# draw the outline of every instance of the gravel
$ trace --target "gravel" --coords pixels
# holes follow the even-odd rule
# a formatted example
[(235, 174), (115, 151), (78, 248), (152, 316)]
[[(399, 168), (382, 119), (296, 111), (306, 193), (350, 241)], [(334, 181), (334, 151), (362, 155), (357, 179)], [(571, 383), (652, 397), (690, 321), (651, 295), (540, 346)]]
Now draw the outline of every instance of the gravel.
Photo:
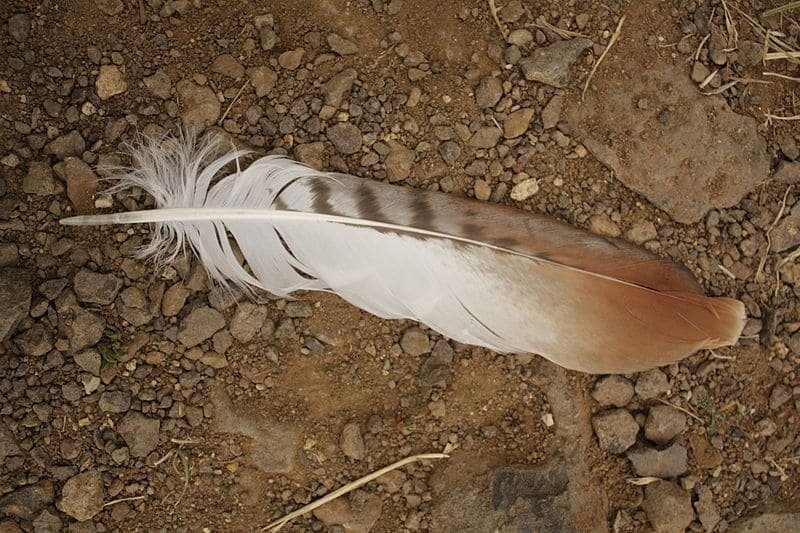
[(586, 49), (592, 48), (592, 42), (584, 38), (576, 38), (565, 41), (559, 41), (548, 46), (535, 49), (531, 56), (523, 58), (519, 63), (525, 78), (530, 81), (535, 81), (556, 87), (563, 87), (567, 85), (571, 77), (571, 70), (573, 65)]
[(194, 309), (182, 320), (178, 331), (177, 338), (182, 344), (188, 348), (195, 346), (209, 338), (226, 325), (223, 315), (216, 310), (206, 306)]
[(0, 273), (0, 309), (4, 310), (0, 315), (0, 342), (8, 339), (22, 320), (27, 315), (30, 308), (32, 291), (28, 275), (24, 270), (11, 268), (1, 268)]
[(667, 377), (661, 369), (654, 369), (640, 374), (636, 381), (635, 387), (635, 391), (639, 398), (646, 400), (652, 399), (669, 391), (670, 387)]
[(674, 444), (662, 450), (646, 447), (628, 451), (627, 455), (632, 464), (633, 470), (638, 476), (650, 476), (662, 478), (676, 478), (684, 474), (688, 469), (688, 455), (685, 447), (678, 444)]
[(592, 425), (598, 438), (600, 447), (612, 454), (621, 454), (635, 444), (637, 435), (639, 431), (639, 426), (631, 414), (626, 409), (615, 409), (594, 416), (592, 419)]
[(108, 305), (113, 302), (122, 286), (122, 281), (112, 274), (104, 274), (98, 273), (85, 269), (81, 269), (76, 273), (73, 281), (73, 285), (76, 295), (81, 302)]
[(430, 352), (432, 347), (428, 335), (418, 327), (414, 326), (407, 329), (403, 333), (400, 341), (400, 345), (404, 352), (411, 356), (420, 356)]
[(336, 151), (344, 155), (354, 154), (360, 150), (362, 145), (362, 135), (358, 127), (351, 123), (347, 122), (343, 123), (339, 123), (328, 129), (327, 134), (328, 140), (333, 144)]
[(120, 435), (124, 440), (130, 450), (130, 454), (134, 457), (145, 457), (158, 447), (161, 422), (157, 419), (149, 418), (137, 412), (129, 412), (118, 424), (117, 429)]
[(363, 460), (366, 456), (366, 447), (364, 443), (360, 429), (358, 424), (354, 422), (349, 422), (343, 428), (339, 443), (342, 452), (348, 457), (354, 460)]
[(676, 484), (669, 481), (657, 481), (645, 486), (645, 495), (642, 506), (650, 523), (655, 531), (661, 533), (666, 533), (685, 530), (694, 519), (694, 515), (690, 494)]
[(92, 469), (70, 478), (65, 484), (61, 492), (61, 496), (57, 504), (59, 509), (80, 522), (89, 520), (102, 510), (104, 495), (104, 486), (101, 473), (96, 469)]
[(121, 69), (115, 65), (104, 65), (100, 67), (100, 71), (95, 83), (97, 94), (103, 101), (117, 95), (124, 93), (128, 87), (125, 77)]
[(657, 444), (667, 444), (674, 438), (685, 430), (687, 426), (687, 418), (685, 414), (678, 410), (666, 405), (657, 405), (650, 408), (644, 427), (644, 432), (647, 439)]
[(630, 381), (621, 376), (611, 375), (602, 378), (596, 383), (591, 396), (603, 407), (611, 406), (624, 407), (630, 402), (634, 394), (634, 388)]

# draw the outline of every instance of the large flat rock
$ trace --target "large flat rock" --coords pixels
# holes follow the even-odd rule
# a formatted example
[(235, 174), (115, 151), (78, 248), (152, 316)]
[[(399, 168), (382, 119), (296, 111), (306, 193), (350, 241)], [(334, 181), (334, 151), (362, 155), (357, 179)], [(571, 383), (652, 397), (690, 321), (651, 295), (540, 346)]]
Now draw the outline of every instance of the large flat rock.
[(656, 62), (651, 69), (626, 71), (624, 76), (604, 76), (596, 81), (596, 88), (587, 93), (585, 102), (572, 106), (567, 115), (569, 122), (580, 139), (596, 158), (614, 171), (618, 179), (681, 223), (697, 223), (711, 208), (726, 208), (736, 204), (768, 176), (770, 161), (765, 140), (757, 133), (755, 119), (734, 113), (722, 97), (702, 95), (682, 67)]

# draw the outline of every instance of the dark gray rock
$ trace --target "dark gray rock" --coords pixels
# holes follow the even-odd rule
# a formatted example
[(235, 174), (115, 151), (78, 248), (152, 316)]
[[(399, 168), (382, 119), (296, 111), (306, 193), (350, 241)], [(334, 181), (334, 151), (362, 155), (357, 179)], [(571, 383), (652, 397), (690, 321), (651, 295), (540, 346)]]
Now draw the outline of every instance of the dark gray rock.
[(616, 409), (596, 415), (592, 419), (592, 425), (599, 441), (600, 447), (613, 454), (620, 454), (624, 452), (634, 444), (639, 430), (639, 426), (631, 414), (626, 409)]
[(39, 161), (35, 161), (30, 163), (28, 172), (23, 180), (22, 188), (24, 193), (41, 196), (57, 194), (60, 188), (53, 175), (52, 168), (45, 162)]
[(8, 20), (8, 31), (12, 38), (19, 43), (24, 43), (28, 37), (31, 25), (30, 18), (27, 14), (22, 13), (11, 16)]
[(502, 96), (503, 92), (502, 84), (501, 80), (492, 76), (488, 76), (481, 79), (475, 90), (475, 96), (476, 102), (479, 108), (490, 108), (496, 105)]
[(118, 413), (123, 413), (129, 410), (131, 403), (131, 393), (128, 391), (111, 391), (109, 392), (105, 392), (100, 395), (98, 406), (103, 412)]
[(663, 450), (659, 450), (647, 447), (634, 450), (628, 451), (627, 455), (632, 464), (634, 472), (639, 476), (650, 476), (662, 478), (674, 478), (686, 473), (688, 466), (688, 453), (684, 446), (678, 444), (674, 444)]
[(85, 269), (81, 269), (75, 276), (73, 284), (76, 296), (82, 302), (104, 305), (108, 305), (113, 302), (122, 285), (122, 281), (112, 274), (102, 274)]
[(159, 443), (160, 423), (158, 419), (149, 418), (138, 412), (129, 412), (120, 422), (117, 427), (119, 433), (128, 446), (133, 457), (145, 457), (157, 447)]
[(80, 308), (75, 313), (69, 335), (70, 347), (73, 352), (80, 352), (97, 344), (102, 337), (105, 327), (105, 319), (96, 313)]
[(8, 493), (0, 497), (0, 514), (16, 517), (25, 520), (32, 520), (36, 515), (40, 511), (53, 502), (54, 496), (54, 489), (51, 480), (43, 480), (31, 485), (24, 486)]
[(0, 342), (8, 339), (22, 320), (27, 316), (30, 308), (32, 290), (28, 275), (24, 270), (12, 268), (0, 268), (0, 307), (3, 311), (0, 315)]
[(202, 342), (210, 337), (225, 326), (225, 321), (223, 316), (216, 310), (206, 306), (195, 309), (181, 321), (177, 337), (179, 341), (188, 348), (190, 348)]
[(584, 38), (576, 38), (565, 41), (559, 41), (548, 46), (534, 50), (532, 54), (519, 62), (523, 74), (528, 81), (536, 81), (557, 87), (563, 87), (567, 85), (571, 77), (571, 70), (573, 65), (585, 50), (592, 47), (592, 42)]
[(650, 409), (646, 420), (644, 429), (646, 438), (657, 444), (667, 444), (675, 437), (686, 429), (687, 425), (686, 415), (678, 410), (666, 405), (656, 405)]
[(57, 503), (57, 507), (63, 512), (81, 522), (89, 520), (103, 509), (104, 489), (102, 476), (99, 470), (93, 469), (74, 476), (67, 481), (62, 489), (61, 498)]
[(346, 155), (353, 154), (359, 151), (362, 145), (362, 135), (358, 127), (348, 122), (343, 122), (335, 125), (327, 130), (327, 138), (334, 146), (339, 153)]
[(597, 382), (592, 392), (592, 397), (603, 407), (610, 406), (623, 407), (629, 403), (634, 394), (634, 388), (630, 381), (621, 376), (611, 375), (602, 378)]
[(645, 486), (645, 496), (642, 506), (647, 515), (648, 519), (656, 532), (661, 533), (670, 533), (684, 531), (694, 519), (694, 512), (692, 506), (690, 494), (674, 483), (667, 481), (657, 481)]
[(58, 137), (45, 146), (45, 153), (54, 155), (57, 159), (62, 160), (70, 156), (80, 156), (84, 151), (86, 146), (83, 138), (78, 131), (74, 130)]

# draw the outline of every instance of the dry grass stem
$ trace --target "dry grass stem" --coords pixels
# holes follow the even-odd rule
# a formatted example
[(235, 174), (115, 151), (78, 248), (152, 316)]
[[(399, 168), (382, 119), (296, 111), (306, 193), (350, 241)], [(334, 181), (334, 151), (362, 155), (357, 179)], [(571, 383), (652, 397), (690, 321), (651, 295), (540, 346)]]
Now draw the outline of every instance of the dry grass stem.
[(496, 6), (495, 0), (488, 0), (489, 9), (492, 16), (504, 40), (507, 40), (508, 36), (508, 33), (504, 26), (501, 23), (498, 16), (498, 10)]
[(702, 94), (708, 96), (720, 94), (726, 91), (734, 86), (741, 81), (738, 80), (734, 80), (727, 83), (715, 89), (706, 92), (702, 92)]
[(792, 81), (800, 82), (800, 78), (796, 77), (789, 76), (773, 72), (762, 72), (763, 77), (764, 76), (768, 76), (775, 77)]
[(726, 0), (722, 0), (722, 4), (724, 11), (725, 17), (726, 31), (729, 37), (728, 42), (729, 45), (733, 45), (735, 49), (738, 45), (738, 31), (728, 8)]
[(710, 33), (707, 33), (700, 42), (694, 55), (694, 60), (696, 61), (699, 59), (700, 53), (704, 44), (705, 44), (710, 37)]
[(117, 499), (104, 503), (102, 507), (109, 507), (118, 503), (129, 501), (133, 501), (145, 499), (147, 496), (142, 495), (140, 496), (136, 496)]
[(795, 9), (800, 8), (800, 1), (793, 1), (771, 9), (764, 11), (762, 14), (763, 17), (769, 17), (774, 15), (783, 13), (787, 11)]
[(713, 79), (719, 71), (719, 69), (716, 69), (710, 73), (699, 85), (699, 89), (704, 89)]
[(674, 408), (688, 415), (703, 424), (706, 422), (700, 417), (691, 411), (687, 409), (674, 404), (664, 399), (659, 398), (658, 401), (664, 404)]
[(727, 268), (723, 265), (722, 264), (718, 264), (718, 266), (721, 271), (735, 281), (736, 277), (728, 268)]
[(577, 37), (590, 38), (583, 34), (576, 32), (560, 28), (551, 24), (543, 19), (538, 19), (533, 25), (538, 28), (548, 30), (556, 34), (562, 38), (566, 40)]
[(620, 37), (622, 27), (625, 20), (625, 16), (622, 16), (613, 34), (610, 39), (608, 44), (598, 59), (593, 66), (587, 78), (582, 92), (581, 99), (583, 102), (590, 83), (597, 69), (611, 48)]
[(770, 52), (765, 54), (764, 59), (767, 61), (783, 59), (796, 59), (800, 58), (800, 51), (778, 51), (776, 52)]
[(233, 99), (218, 122), (217, 124), (221, 126), (228, 115), (233, 106), (237, 102), (245, 88), (250, 84), (250, 80), (246, 80)]
[(630, 478), (626, 481), (632, 485), (641, 486), (650, 484), (654, 482), (661, 481), (661, 478), (649, 476), (647, 477), (642, 477)]
[(765, 233), (767, 241), (767, 246), (763, 254), (754, 277), (755, 281), (759, 281), (768, 257), (772, 244), (771, 237), (771, 233), (783, 215), (785, 211), (788, 195), (793, 185), (789, 185), (786, 189), (783, 198), (781, 206), (775, 218)]
[(261, 531), (267, 531), (270, 533), (274, 533), (278, 531), (290, 521), (364, 485), (369, 482), (380, 477), (389, 472), (413, 462), (425, 460), (449, 458), (449, 455), (442, 453), (431, 453), (411, 456), (396, 462), (345, 485), (321, 498), (306, 505), (263, 527)]

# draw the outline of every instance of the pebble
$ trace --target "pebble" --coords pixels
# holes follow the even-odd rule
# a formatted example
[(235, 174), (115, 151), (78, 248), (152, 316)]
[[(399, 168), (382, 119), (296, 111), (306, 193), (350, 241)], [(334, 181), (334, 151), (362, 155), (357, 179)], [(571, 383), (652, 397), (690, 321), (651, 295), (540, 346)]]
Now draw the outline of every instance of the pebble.
[(409, 177), (415, 156), (414, 152), (396, 141), (390, 140), (387, 143), (389, 147), (389, 152), (386, 157), (385, 162), (387, 178), (391, 183), (404, 180)]
[(655, 225), (650, 220), (637, 220), (632, 225), (630, 229), (625, 234), (626, 239), (640, 245), (657, 237), (657, 231)]
[(305, 53), (303, 49), (297, 49), (284, 52), (278, 57), (278, 62), (281, 67), (287, 70), (296, 70), (300, 66), (304, 53)]
[(245, 69), (239, 61), (230, 54), (222, 54), (214, 60), (211, 66), (211, 71), (234, 79), (238, 79), (243, 77), (245, 73)]
[(634, 444), (639, 430), (639, 426), (631, 414), (626, 409), (615, 409), (594, 416), (592, 419), (592, 425), (597, 436), (601, 448), (613, 454), (620, 454), (624, 452)]
[(122, 280), (111, 274), (103, 274), (91, 271), (87, 269), (81, 269), (75, 275), (73, 282), (73, 287), (77, 297), (81, 302), (108, 305), (113, 302), (122, 285)]
[(78, 157), (68, 156), (61, 162), (56, 164), (53, 169), (58, 176), (66, 182), (67, 195), (74, 208), (76, 213), (81, 214), (91, 213), (94, 208), (93, 195), (97, 192), (99, 179), (88, 164)]
[(491, 187), (485, 180), (481, 179), (476, 179), (473, 185), (473, 189), (474, 193), (476, 199), (483, 201), (489, 200), (492, 191)]
[(127, 83), (125, 77), (120, 68), (115, 65), (104, 65), (100, 67), (100, 71), (95, 83), (97, 93), (100, 99), (104, 100), (123, 93), (127, 90)]
[(721, 519), (718, 509), (714, 501), (714, 497), (712, 491), (704, 485), (697, 487), (697, 499), (694, 503), (695, 510), (701, 523), (707, 532), (713, 531)]
[(592, 392), (592, 397), (603, 407), (610, 406), (623, 407), (629, 403), (633, 397), (634, 393), (634, 388), (630, 381), (622, 376), (615, 375), (611, 375), (602, 378), (597, 382)]
[(496, 105), (502, 96), (503, 93), (502, 84), (498, 78), (488, 76), (481, 79), (475, 90), (475, 94), (476, 102), (479, 108), (490, 108)]
[(607, 214), (603, 213), (601, 214), (593, 215), (589, 220), (589, 230), (599, 235), (607, 237), (617, 237), (622, 234), (619, 227)]
[(468, 144), (473, 147), (478, 148), (488, 149), (496, 146), (501, 136), (501, 132), (496, 126), (482, 126), (470, 137)]
[(53, 502), (54, 496), (54, 490), (52, 481), (48, 480), (43, 480), (32, 484), (21, 487), (6, 493), (0, 496), (0, 514), (15, 517), (24, 520), (32, 520), (36, 515), (40, 511)]
[(800, 162), (795, 162), (781, 161), (773, 175), (773, 179), (779, 183), (788, 184), (795, 184), (800, 183)]
[(24, 193), (40, 196), (52, 195), (59, 193), (61, 188), (55, 179), (51, 168), (46, 162), (38, 161), (30, 162), (28, 172), (23, 180), (22, 187)]
[(358, 423), (350, 422), (344, 426), (339, 442), (342, 452), (348, 457), (355, 460), (361, 460), (365, 458), (366, 454), (366, 449)]
[(101, 393), (98, 405), (101, 410), (105, 412), (116, 413), (122, 413), (126, 412), (130, 409), (131, 401), (131, 393), (128, 391), (113, 391)]
[(11, 266), (15, 266), (19, 260), (19, 254), (18, 247), (13, 243), (6, 243), (0, 242), (0, 268)]
[(214, 124), (219, 118), (221, 111), (221, 104), (212, 90), (206, 86), (201, 86), (189, 80), (181, 80), (176, 87), (182, 107), (181, 116), (184, 125), (194, 127), (199, 127)]
[(145, 457), (158, 447), (161, 422), (157, 419), (146, 417), (138, 412), (132, 411), (127, 414), (119, 423), (117, 427), (118, 432), (125, 442), (130, 450), (130, 454), (134, 457)]
[(311, 304), (307, 301), (301, 300), (295, 300), (287, 303), (284, 311), (284, 315), (289, 318), (307, 318), (312, 316), (313, 312)]
[(266, 306), (259, 305), (249, 302), (244, 302), (239, 304), (230, 325), (230, 332), (233, 337), (241, 342), (249, 342), (261, 329), (267, 317), (268, 309)]
[(702, 469), (714, 469), (721, 465), (723, 460), (721, 453), (708, 442), (705, 437), (692, 433), (689, 437), (690, 446), (694, 460), (698, 467)]
[(30, 21), (30, 17), (26, 14), (22, 13), (11, 16), (8, 20), (8, 31), (12, 38), (19, 43), (23, 43), (26, 41), (29, 34), (31, 24)]
[(523, 29), (518, 29), (511, 32), (508, 37), (507, 42), (517, 46), (523, 48), (530, 46), (533, 42), (533, 36), (529, 30)]
[(68, 479), (62, 490), (60, 499), (57, 503), (57, 507), (63, 512), (81, 522), (89, 520), (101, 511), (103, 507), (104, 491), (102, 476), (99, 470), (92, 469)]
[(657, 444), (667, 444), (675, 437), (684, 431), (687, 426), (687, 419), (685, 414), (674, 408), (666, 405), (657, 405), (650, 408), (645, 424), (644, 429), (646, 438)]
[(357, 70), (351, 68), (347, 68), (338, 73), (333, 76), (323, 85), (321, 90), (326, 104), (338, 108), (341, 104), (343, 98), (352, 88), (358, 76)]
[(161, 305), (162, 314), (167, 317), (176, 316), (184, 306), (187, 298), (191, 292), (180, 282), (174, 284), (167, 289), (166, 290), (162, 298)]
[(524, 76), (528, 81), (535, 81), (556, 87), (563, 87), (567, 85), (571, 76), (571, 68), (585, 50), (592, 47), (592, 42), (584, 38), (576, 38), (571, 40), (559, 41), (548, 46), (535, 49), (533, 53), (519, 62)]
[(542, 124), (544, 129), (550, 129), (555, 127), (559, 122), (564, 99), (562, 95), (554, 95), (548, 102), (542, 111), (541, 116)]
[(674, 478), (684, 474), (688, 468), (688, 454), (686, 448), (679, 444), (674, 444), (663, 450), (659, 450), (648, 447), (628, 451), (627, 455), (632, 464), (635, 474), (639, 476), (649, 476), (663, 478)]
[(355, 43), (342, 37), (334, 33), (332, 33), (327, 36), (327, 41), (332, 51), (342, 56), (356, 54), (359, 49)]
[(74, 352), (82, 351), (95, 345), (101, 340), (104, 331), (106, 322), (104, 318), (98, 314), (84, 309), (80, 309), (75, 312), (69, 334), (70, 349)]
[(185, 347), (190, 348), (200, 343), (209, 338), (216, 332), (226, 326), (224, 318), (218, 311), (207, 306), (196, 308), (182, 320), (178, 331), (177, 338)]
[(144, 78), (145, 85), (155, 97), (166, 100), (171, 96), (172, 82), (168, 74), (162, 69), (160, 69), (152, 75)]
[(534, 110), (530, 108), (523, 108), (511, 113), (505, 120), (503, 124), (503, 129), (505, 138), (508, 139), (516, 138), (522, 136), (527, 131), (533, 116)]
[(259, 39), (262, 50), (267, 51), (272, 50), (278, 42), (279, 38), (275, 30), (271, 27), (262, 27), (259, 31)]
[(95, 3), (100, 10), (107, 15), (112, 16), (118, 15), (120, 13), (124, 10), (124, 5), (122, 0), (95, 0)]
[(412, 326), (403, 332), (400, 342), (400, 346), (406, 354), (413, 356), (418, 356), (431, 352), (431, 344), (427, 334), (417, 326)]
[(339, 533), (347, 532), (358, 533), (366, 533), (371, 531), (380, 518), (383, 504), (380, 496), (373, 494), (367, 494), (362, 491), (357, 491), (352, 494), (349, 503), (347, 498), (338, 498), (314, 510), (313, 515), (323, 524), (327, 531)]
[(335, 125), (327, 130), (327, 137), (331, 142), (339, 153), (346, 155), (354, 154), (360, 150), (362, 145), (362, 135), (358, 127), (348, 122), (343, 122)]
[(87, 350), (78, 353), (73, 356), (75, 363), (83, 370), (93, 375), (99, 375), (102, 362), (101, 355), (95, 350)]
[(461, 149), (458, 143), (454, 141), (444, 141), (439, 146), (438, 151), (443, 160), (449, 165), (453, 165), (461, 156)]
[(639, 374), (635, 387), (635, 392), (641, 399), (646, 400), (654, 398), (669, 391), (670, 387), (667, 377), (660, 369), (653, 369)]
[(693, 65), (691, 73), (691, 77), (693, 81), (697, 83), (701, 83), (710, 75), (710, 71), (706, 65), (700, 61), (696, 61)]
[(690, 494), (673, 482), (661, 480), (648, 484), (645, 488), (645, 495), (642, 506), (650, 523), (657, 533), (669, 533), (683, 531), (687, 528), (694, 518)]
[(776, 384), (773, 388), (770, 394), (769, 401), (769, 407), (772, 411), (778, 409), (791, 399), (792, 395), (792, 392), (790, 388), (782, 384)]
[(24, 270), (12, 268), (1, 268), (0, 273), (0, 307), (3, 311), (0, 315), (0, 342), (9, 338), (19, 324), (28, 314), (30, 308), (32, 292), (28, 274)]
[[(63, 523), (59, 517), (45, 509), (32, 521), (33, 528), (35, 533), (58, 533), (62, 531)], [(3, 531), (1, 526), (0, 531)]]
[(522, 181), (513, 187), (510, 194), (511, 198), (516, 201), (524, 201), (536, 194), (539, 190), (539, 184), (538, 179), (531, 178)]
[(248, 77), (256, 92), (256, 96), (259, 98), (266, 96), (276, 85), (278, 76), (274, 70), (266, 66), (261, 66), (257, 67), (254, 67), (247, 70)]
[(758, 65), (762, 62), (762, 58), (764, 50), (763, 44), (754, 41), (746, 40), (739, 40), (737, 44), (737, 62), (746, 67), (752, 67)]
[(85, 149), (85, 141), (78, 131), (73, 130), (68, 133), (61, 135), (46, 145), (45, 149), (45, 153), (54, 155), (57, 159), (62, 160), (70, 156), (81, 156)]

